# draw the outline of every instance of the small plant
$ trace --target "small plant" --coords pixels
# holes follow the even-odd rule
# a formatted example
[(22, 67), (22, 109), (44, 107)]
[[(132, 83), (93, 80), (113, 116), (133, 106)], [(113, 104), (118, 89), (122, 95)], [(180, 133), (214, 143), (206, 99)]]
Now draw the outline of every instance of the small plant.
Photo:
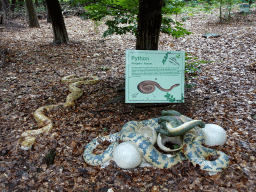
[(192, 17), (195, 15), (192, 13), (187, 14)]
[(187, 16), (181, 18), (182, 21), (185, 21), (190, 18)]
[[(105, 16), (105, 23), (108, 28), (103, 32), (103, 37), (108, 37), (106, 36), (116, 34), (118, 35), (125, 34), (129, 32), (136, 36), (138, 35), (138, 19), (137, 17), (139, 13), (139, 0), (132, 0), (134, 1), (126, 0), (114, 1), (110, 0), (98, 1), (90, 1), (90, 3), (86, 0), (73, 0), (72, 3), (85, 2), (89, 3), (84, 7), (87, 11), (82, 15), (86, 19), (91, 19), (95, 21), (100, 21)], [(163, 17), (162, 18), (161, 32), (171, 35), (176, 38), (190, 34), (190, 32), (183, 28), (181, 23), (174, 21), (169, 15), (176, 14), (180, 14), (182, 9), (185, 5), (184, 1), (180, 0), (175, 1), (165, 0), (165, 6), (162, 7), (162, 13)], [(95, 22), (94, 28), (97, 33), (97, 22)], [(107, 16), (112, 16), (110, 17), (106, 17)]]
[(94, 30), (96, 33), (97, 35), (99, 33), (99, 29), (98, 31), (99, 26), (102, 22), (97, 20), (93, 20), (94, 26)]
[[(187, 80), (194, 77), (197, 77), (197, 74), (201, 72), (201, 68), (200, 64), (204, 64), (205, 62), (205, 64), (215, 62), (213, 61), (208, 61), (202, 60), (198, 60), (198, 58), (193, 56), (194, 55), (188, 54), (186, 52), (185, 57), (185, 74), (187, 74), (187, 77), (185, 77), (185, 80)], [(194, 61), (191, 61), (192, 60)]]
[(196, 7), (198, 4), (199, 3), (195, 0), (191, 0), (193, 1), (190, 1), (190, 6), (192, 7)]
[(194, 62), (190, 63), (187, 63), (186, 66), (185, 73), (189, 73), (189, 74), (194, 76), (197, 72), (200, 72), (201, 67), (200, 67), (199, 63), (200, 64), (199, 62)]
[(46, 156), (45, 156), (43, 160), (45, 164), (46, 163), (49, 167), (49, 165), (53, 165), (54, 163), (54, 162), (56, 155), (56, 150), (54, 147), (52, 150), (51, 148)]
[(196, 84), (185, 84), (185, 88), (193, 89), (191, 88), (196, 86)]
[(108, 67), (101, 67), (96, 70), (98, 70), (103, 71), (107, 71), (111, 69)]
[(173, 149), (177, 149), (181, 147), (177, 144), (174, 144), (173, 147)]

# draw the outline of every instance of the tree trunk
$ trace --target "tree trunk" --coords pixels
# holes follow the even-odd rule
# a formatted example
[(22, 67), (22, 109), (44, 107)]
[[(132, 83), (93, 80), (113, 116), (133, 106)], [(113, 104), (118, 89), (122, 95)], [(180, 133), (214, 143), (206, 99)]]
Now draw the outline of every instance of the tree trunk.
[(222, 0), (220, 0), (220, 23), (222, 23)]
[(67, 43), (68, 41), (68, 36), (65, 25), (61, 9), (60, 5), (58, 0), (46, 0), (46, 2), (50, 16), (52, 20), (52, 25), (54, 36), (54, 43), (59, 44), (63, 43)]
[(7, 18), (9, 11), (9, 9), (10, 5), (9, 0), (2, 0), (2, 8), (5, 14), (4, 14)]
[(40, 27), (39, 24), (35, 9), (34, 5), (33, 0), (25, 0), (27, 9), (27, 11), (29, 19), (29, 26), (32, 27)]
[(158, 45), (160, 30), (162, 20), (162, 16), (161, 11), (163, 3), (163, 0), (139, 0), (139, 4), (138, 25), (137, 38), (136, 45), (136, 49), (139, 50), (158, 50)]
[(253, 0), (249, 0), (249, 8), (251, 8), (251, 4), (253, 3)]
[(35, 5), (38, 6), (39, 6), (39, 4), (38, 0), (35, 0)]
[(12, 12), (14, 12), (16, 5), (16, 0), (12, 0), (12, 3), (10, 8)]
[[(0, 24), (3, 24), (3, 15), (4, 14), (0, 13)], [(3, 8), (3, 4), (1, 0), (0, 1), (0, 11), (1, 13), (4, 9)]]
[(10, 4), (9, 0), (2, 0), (2, 1), (4, 8), (4, 9), (8, 9), (10, 5)]
[(47, 23), (52, 23), (51, 15), (50, 14), (48, 8), (46, 8), (47, 16)]
[(47, 14), (47, 23), (52, 23), (52, 19), (51, 19), (49, 11), (47, 5), (46, 6), (46, 1), (44, 0), (43, 3), (44, 8), (45, 6), (45, 10)]

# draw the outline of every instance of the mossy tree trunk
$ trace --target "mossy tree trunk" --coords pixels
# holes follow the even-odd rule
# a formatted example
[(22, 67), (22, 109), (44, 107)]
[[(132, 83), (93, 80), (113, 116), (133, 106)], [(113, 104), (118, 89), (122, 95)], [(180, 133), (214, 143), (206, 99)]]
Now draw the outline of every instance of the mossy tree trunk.
[(137, 38), (136, 45), (136, 49), (139, 50), (158, 50), (158, 44), (162, 19), (162, 15), (161, 11), (163, 4), (163, 0), (139, 0), (139, 4), (138, 25)]
[(29, 26), (32, 27), (40, 27), (39, 24), (35, 9), (34, 5), (33, 0), (26, 0), (26, 2), (25, 0), (26, 4), (29, 20)]
[(66, 43), (70, 40), (68, 40), (68, 36), (65, 25), (61, 9), (60, 5), (58, 0), (46, 0), (47, 7), (52, 21), (52, 25), (54, 36), (54, 43), (57, 44)]

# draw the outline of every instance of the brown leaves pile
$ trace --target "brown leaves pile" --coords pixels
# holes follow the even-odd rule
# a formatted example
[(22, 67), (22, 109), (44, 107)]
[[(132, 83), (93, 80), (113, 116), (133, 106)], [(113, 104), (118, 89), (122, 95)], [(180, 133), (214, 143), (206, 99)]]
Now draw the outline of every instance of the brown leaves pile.
[[(202, 13), (196, 15), (185, 22), (185, 26), (195, 33), (184, 38), (177, 39), (161, 34), (160, 41), (160, 50), (183, 50), (205, 61), (215, 61), (207, 64), (201, 64), (202, 72), (199, 77), (189, 80), (188, 84), (195, 84), (190, 88), (185, 89), (185, 103), (156, 107), (137, 108), (132, 104), (124, 104), (125, 49), (135, 49), (135, 37), (129, 34), (120, 36), (112, 36), (102, 40), (101, 36), (105, 28), (103, 24), (99, 26), (99, 34), (95, 33), (92, 21), (84, 21), (77, 17), (72, 17), (65, 20), (71, 42), (66, 45), (57, 46), (50, 44), (52, 40), (52, 33), (50, 25), (45, 20), (41, 21), (39, 30), (14, 25), (25, 21), (16, 21), (5, 26), (5, 30), (1, 34), (2, 38), (1, 42), (9, 49), (8, 62), (0, 71), (0, 105), (1, 109), (0, 124), (0, 189), (14, 191), (28, 190), (58, 191), (175, 191), (254, 191), (256, 187), (256, 144), (255, 129), (256, 125), (255, 72), (250, 65), (255, 62), (256, 41), (255, 12), (247, 17), (253, 22), (230, 23), (223, 25), (209, 23), (213, 16)], [(105, 168), (88, 166), (84, 161), (82, 155), (85, 145), (99, 135), (106, 135), (118, 132), (126, 122), (133, 120), (138, 121), (160, 116), (161, 110), (175, 109), (181, 113), (194, 119), (201, 119), (206, 123), (214, 123), (220, 125), (227, 131), (228, 140), (224, 147), (218, 149), (229, 155), (230, 165), (228, 169), (219, 174), (212, 176), (186, 161), (169, 169), (158, 169), (147, 167), (128, 170), (121, 170), (113, 161)], [(68, 94), (68, 85), (60, 82), (61, 77), (69, 74), (86, 75), (98, 75), (101, 80), (99, 84), (81, 87), (85, 93), (77, 102), (76, 106), (64, 109), (62, 108), (46, 113), (54, 122), (53, 135), (42, 135), (38, 137), (35, 146), (29, 151), (21, 151), (19, 137), (24, 130), (39, 128), (32, 115), (35, 110), (42, 106), (63, 102)], [(56, 154), (53, 165), (47, 165), (46, 156), (56, 148)], [(206, 30), (212, 32), (218, 32), (221, 36), (217, 38), (201, 38)]]

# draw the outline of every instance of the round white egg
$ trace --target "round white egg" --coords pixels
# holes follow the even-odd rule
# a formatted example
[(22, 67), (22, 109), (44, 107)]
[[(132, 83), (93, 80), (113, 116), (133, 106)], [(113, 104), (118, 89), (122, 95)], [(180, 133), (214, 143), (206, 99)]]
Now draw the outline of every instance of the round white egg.
[(113, 159), (120, 168), (127, 169), (134, 168), (140, 165), (142, 161), (142, 156), (138, 150), (136, 146), (129, 142), (124, 142), (120, 144), (114, 149), (113, 155)]
[(206, 124), (204, 129), (203, 127), (203, 130), (202, 128), (205, 139), (205, 144), (210, 146), (221, 145), (221, 146), (224, 145), (227, 140), (227, 136), (226, 132), (221, 126), (214, 124)]

